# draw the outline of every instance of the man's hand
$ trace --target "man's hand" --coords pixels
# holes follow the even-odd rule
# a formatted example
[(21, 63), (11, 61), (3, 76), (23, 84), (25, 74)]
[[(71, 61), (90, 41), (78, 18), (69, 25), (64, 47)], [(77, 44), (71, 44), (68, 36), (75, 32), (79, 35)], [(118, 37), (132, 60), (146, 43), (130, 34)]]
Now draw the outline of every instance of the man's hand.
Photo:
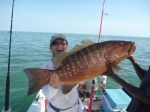
[(105, 72), (107, 76), (112, 77), (115, 75), (114, 71), (113, 71), (110, 63), (108, 62), (106, 63), (107, 69), (107, 71)]
[(130, 56), (126, 59), (129, 59), (132, 63), (136, 63), (136, 61), (133, 55)]
[(135, 43), (133, 45), (132, 43), (132, 47), (131, 45), (129, 52), (128, 50), (128, 55), (131, 56), (136, 49)]
[(49, 86), (56, 88), (57, 88), (60, 83), (59, 76), (57, 74), (53, 74), (50, 79), (49, 84)]

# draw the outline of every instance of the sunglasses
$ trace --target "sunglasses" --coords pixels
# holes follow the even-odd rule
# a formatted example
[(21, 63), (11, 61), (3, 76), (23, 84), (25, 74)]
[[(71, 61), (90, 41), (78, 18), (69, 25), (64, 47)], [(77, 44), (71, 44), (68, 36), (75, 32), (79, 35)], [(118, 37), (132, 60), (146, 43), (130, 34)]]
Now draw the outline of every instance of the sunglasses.
[(60, 42), (54, 41), (51, 45), (53, 46), (64, 45), (62, 46), (67, 45), (67, 42), (65, 40)]

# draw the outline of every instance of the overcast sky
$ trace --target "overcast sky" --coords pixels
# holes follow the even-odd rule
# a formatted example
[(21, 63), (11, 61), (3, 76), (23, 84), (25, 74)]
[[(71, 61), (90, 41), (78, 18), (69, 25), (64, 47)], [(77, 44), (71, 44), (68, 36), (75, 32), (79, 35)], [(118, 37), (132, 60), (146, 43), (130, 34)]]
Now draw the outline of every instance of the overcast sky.
[[(15, 0), (14, 16), (13, 31), (22, 31), (45, 32), (66, 33), (89, 34), (97, 34), (98, 36), (99, 31), (101, 14), (102, 10), (102, 4), (103, 0)], [(150, 37), (150, 0), (106, 0), (105, 7), (105, 14), (103, 20), (102, 35), (112, 35), (129, 36)], [(10, 26), (11, 8), (12, 0), (0, 0), (0, 30), (9, 30)]]

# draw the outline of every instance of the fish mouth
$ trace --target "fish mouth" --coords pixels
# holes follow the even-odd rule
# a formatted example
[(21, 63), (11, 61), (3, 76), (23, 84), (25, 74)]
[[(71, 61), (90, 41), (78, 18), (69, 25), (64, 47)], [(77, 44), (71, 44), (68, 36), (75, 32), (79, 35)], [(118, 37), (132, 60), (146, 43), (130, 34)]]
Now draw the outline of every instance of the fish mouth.
[(134, 53), (136, 49), (135, 42), (131, 42), (131, 43), (128, 50), (128, 54), (129, 56), (133, 54)]

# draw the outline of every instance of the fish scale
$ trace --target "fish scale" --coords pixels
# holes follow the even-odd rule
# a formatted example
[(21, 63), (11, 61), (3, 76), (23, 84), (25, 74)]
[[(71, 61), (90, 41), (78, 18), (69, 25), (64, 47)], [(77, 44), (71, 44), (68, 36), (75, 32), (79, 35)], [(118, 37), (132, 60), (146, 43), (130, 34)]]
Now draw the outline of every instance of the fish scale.
[[(121, 41), (115, 40), (117, 41), (107, 41), (90, 45), (71, 54), (65, 57), (59, 67), (55, 70), (48, 70), (44, 74), (43, 72), (47, 70), (29, 68), (30, 69), (26, 69), (23, 71), (27, 74), (29, 81), (29, 89), (28, 94), (31, 94), (38, 90), (45, 85), (48, 84), (50, 78), (52, 74), (56, 74), (59, 76), (60, 80), (61, 83), (65, 85), (62, 90), (63, 94), (64, 93), (70, 92), (71, 88), (64, 88), (67, 87), (73, 87), (67, 85), (73, 85), (73, 86), (78, 83), (83, 81), (92, 79), (100, 75), (104, 75), (102, 74), (107, 71), (106, 63), (109, 62), (113, 65), (116, 65), (134, 53), (134, 49), (133, 51), (129, 51), (134, 48), (133, 47), (135, 48), (135, 46), (134, 42), (128, 41)], [(43, 79), (42, 77), (43, 74)]]
[[(99, 53), (98, 54), (101, 52), (96, 52), (98, 48), (100, 48), (102, 47), (97, 45), (99, 44), (95, 44), (95, 45), (88, 47), (85, 48), (81, 50), (76, 53), (73, 54), (66, 58), (69, 58), (63, 61), (67, 61), (65, 63), (67, 62), (70, 63), (70, 71), (74, 72), (73, 71), (72, 68), (73, 62), (75, 66), (76, 64), (75, 56), (77, 53), (78, 58), (78, 62), (80, 62), (79, 67), (80, 68), (79, 71), (83, 71), (84, 72), (80, 72), (80, 76), (78, 73), (78, 76), (72, 75), (68, 75), (68, 77), (67, 80), (69, 81), (64, 81), (67, 83), (67, 82), (70, 83), (77, 83), (79, 81), (79, 77), (82, 78), (86, 79), (86, 80), (90, 77), (92, 76), (90, 74), (94, 73), (96, 76), (98, 72), (96, 71), (99, 71), (99, 66), (95, 65), (99, 63), (95, 63), (98, 62), (98, 58), (96, 56), (95, 58), (95, 53)], [(83, 70), (85, 69), (89, 69), (87, 71)], [(68, 79), (68, 78), (72, 81), (70, 82)], [(64, 80), (66, 79), (64, 79), (60, 81), (64, 82), (63, 81)], [(75, 69), (78, 68), (76, 65)], [(66, 65), (61, 64), (64, 66)], [(73, 79), (74, 82), (72, 82)], [(72, 74), (74, 74), (73, 72)], [(85, 75), (86, 74), (88, 75)]]

